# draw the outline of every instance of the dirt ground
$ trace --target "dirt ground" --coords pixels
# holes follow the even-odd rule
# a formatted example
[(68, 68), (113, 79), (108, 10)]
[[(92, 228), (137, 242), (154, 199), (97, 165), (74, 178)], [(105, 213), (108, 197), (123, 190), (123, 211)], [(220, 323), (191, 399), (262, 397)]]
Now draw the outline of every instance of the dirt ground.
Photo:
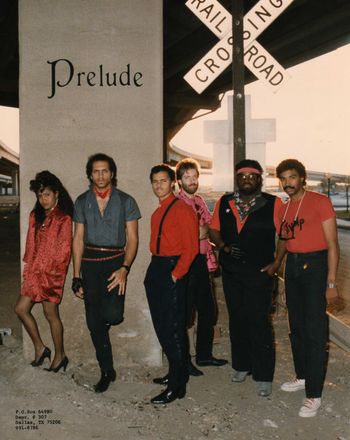
[[(67, 372), (55, 374), (44, 371), (43, 367), (33, 368), (23, 359), (21, 345), (21, 328), (12, 311), (19, 287), (18, 245), (14, 246), (17, 231), (16, 217), (5, 219), (0, 215), (0, 241), (2, 250), (0, 260), (0, 327), (11, 327), (14, 335), (4, 337), (0, 350), (0, 440), (34, 439), (61, 440), (119, 439), (172, 440), (224, 440), (228, 439), (247, 440), (259, 439), (350, 440), (350, 354), (331, 343), (327, 375), (321, 408), (317, 417), (306, 419), (297, 416), (304, 392), (286, 393), (279, 390), (280, 384), (291, 377), (293, 370), (285, 311), (280, 311), (274, 318), (277, 354), (277, 363), (272, 395), (267, 398), (257, 397), (254, 383), (250, 377), (242, 384), (231, 383), (232, 370), (229, 365), (219, 368), (203, 367), (204, 376), (190, 379), (186, 397), (167, 406), (153, 406), (148, 400), (162, 388), (152, 383), (152, 378), (164, 372), (166, 368), (152, 369), (139, 366), (132, 368), (118, 368), (116, 382), (102, 395), (95, 394), (91, 389), (98, 376), (98, 367), (88, 365), (68, 366)], [(223, 333), (214, 346), (215, 356), (229, 358), (229, 350), (227, 321), (221, 288), (217, 292), (220, 314), (219, 324)]]

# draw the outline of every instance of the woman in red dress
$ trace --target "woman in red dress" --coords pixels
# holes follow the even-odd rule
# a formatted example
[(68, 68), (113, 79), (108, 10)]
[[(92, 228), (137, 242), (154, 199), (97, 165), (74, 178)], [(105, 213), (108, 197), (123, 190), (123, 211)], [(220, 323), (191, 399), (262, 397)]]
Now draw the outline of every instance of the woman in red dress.
[(59, 314), (59, 305), (62, 299), (64, 284), (71, 254), (73, 202), (68, 193), (58, 178), (48, 171), (42, 171), (36, 175), (35, 179), (30, 181), (30, 190), (36, 193), (37, 201), (33, 210), (30, 214), (24, 259), (23, 283), (20, 295), (15, 307), (15, 312), (23, 324), (33, 342), (35, 351), (35, 357), (31, 364), (35, 367), (42, 365), (46, 357), (51, 360), (51, 350), (45, 346), (41, 338), (36, 320), (31, 312), (33, 307), (37, 303), (42, 303), (44, 315), (49, 323), (55, 351), (54, 357), (48, 371), (58, 372), (62, 367), (65, 371), (69, 360), (64, 352), (63, 339), (63, 326)]

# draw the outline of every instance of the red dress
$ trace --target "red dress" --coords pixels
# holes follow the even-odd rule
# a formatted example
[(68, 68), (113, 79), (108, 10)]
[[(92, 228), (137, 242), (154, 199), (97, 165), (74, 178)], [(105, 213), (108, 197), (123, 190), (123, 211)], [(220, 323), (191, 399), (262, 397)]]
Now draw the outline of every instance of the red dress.
[(41, 302), (45, 300), (59, 304), (62, 299), (64, 284), (71, 254), (72, 232), (72, 220), (70, 216), (65, 214), (56, 206), (47, 216), (41, 226), (37, 227), (35, 223), (34, 211), (30, 214), (25, 253), (23, 260), (25, 263), (23, 274), (23, 282), (21, 291), (21, 295), (30, 297), (33, 302)]

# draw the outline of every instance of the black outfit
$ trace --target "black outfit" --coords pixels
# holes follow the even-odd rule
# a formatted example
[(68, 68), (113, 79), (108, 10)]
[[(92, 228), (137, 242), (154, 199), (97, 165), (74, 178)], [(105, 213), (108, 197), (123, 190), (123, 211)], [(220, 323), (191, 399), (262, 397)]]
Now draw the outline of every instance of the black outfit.
[(113, 361), (112, 350), (109, 335), (109, 330), (111, 325), (119, 324), (123, 319), (124, 305), (125, 295), (118, 295), (118, 287), (108, 292), (107, 287), (111, 273), (119, 269), (123, 263), (124, 257), (124, 253), (116, 258), (109, 260), (94, 261), (84, 260), (84, 257), (91, 258), (103, 258), (115, 254), (115, 251), (100, 251), (85, 250), (82, 261), (82, 273), (86, 321), (96, 353), (96, 357), (102, 371), (108, 372), (113, 370)]
[(196, 350), (196, 356), (197, 360), (205, 360), (212, 359), (212, 351), (214, 332), (214, 327), (216, 319), (216, 309), (211, 284), (210, 276), (207, 265), (206, 255), (202, 254), (198, 254), (192, 264), (188, 274), (187, 299), (187, 325), (191, 326), (193, 317), (193, 307), (197, 312), (197, 327)]
[(268, 276), (266, 272), (261, 272), (261, 268), (274, 261), (275, 239), (274, 210), (275, 197), (266, 193), (262, 193), (257, 198), (257, 203), (251, 210), (242, 230), (238, 233), (236, 219), (228, 203), (233, 195), (226, 195), (222, 197), (219, 208), (220, 232), (225, 245), (231, 248), (230, 254), (220, 250), (219, 261), (222, 267), (222, 273), (223, 285), (229, 316), (232, 363), (233, 368), (238, 371), (248, 371), (252, 373), (254, 380), (271, 382), (274, 374), (275, 356), (274, 338), (270, 315), (273, 289), (273, 279)]
[[(87, 324), (96, 353), (97, 359), (102, 372), (102, 379), (106, 376), (109, 382), (115, 379), (113, 364), (112, 350), (109, 335), (110, 326), (119, 323), (123, 320), (124, 302), (125, 298), (124, 294), (119, 296), (117, 288), (107, 292), (108, 279), (112, 273), (120, 268), (124, 260), (124, 250), (126, 243), (126, 222), (140, 219), (141, 215), (136, 202), (131, 196), (113, 187), (111, 194), (103, 215), (99, 211), (95, 193), (90, 189), (79, 196), (75, 202), (73, 219), (75, 223), (84, 224), (84, 253), (82, 257), (81, 271)], [(100, 391), (104, 391), (104, 385)]]
[(187, 358), (186, 325), (186, 284), (187, 280), (186, 275), (174, 283), (171, 274), (179, 257), (171, 257), (153, 256), (147, 271), (144, 283), (154, 328), (161, 346), (169, 362), (168, 388), (172, 390), (179, 390), (184, 388), (188, 380)]
[(311, 398), (317, 398), (321, 397), (325, 377), (328, 354), (326, 348), (328, 336), (328, 320), (326, 312), (326, 298), (325, 294), (328, 270), (327, 257), (327, 250), (309, 253), (289, 253), (287, 257), (285, 278), (286, 296), (290, 327), (290, 337), (295, 368), (297, 378), (305, 379), (306, 397)]

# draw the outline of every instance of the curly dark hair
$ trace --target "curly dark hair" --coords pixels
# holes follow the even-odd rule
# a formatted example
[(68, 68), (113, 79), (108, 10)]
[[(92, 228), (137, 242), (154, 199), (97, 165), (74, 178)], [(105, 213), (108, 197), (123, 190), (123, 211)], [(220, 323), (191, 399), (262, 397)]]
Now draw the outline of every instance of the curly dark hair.
[[(74, 205), (72, 200), (69, 194), (58, 178), (53, 174), (49, 171), (45, 170), (36, 174), (35, 179), (30, 181), (30, 190), (34, 192), (38, 196), (43, 190), (48, 188), (54, 192), (58, 192), (58, 200), (57, 205), (62, 212), (69, 215), (71, 218), (73, 215), (73, 211)], [(45, 211), (37, 199), (36, 203), (33, 210), (35, 216), (35, 220), (37, 225), (41, 225), (44, 221), (45, 217)]]
[(194, 169), (196, 170), (198, 175), (200, 174), (200, 167), (199, 163), (195, 160), (191, 158), (185, 158), (178, 162), (176, 166), (176, 179), (180, 181), (182, 177), (185, 172), (190, 169)]
[(150, 176), (150, 180), (152, 184), (153, 175), (158, 173), (161, 172), (166, 172), (168, 175), (171, 181), (171, 182), (175, 182), (175, 171), (167, 164), (162, 163), (160, 164), (155, 166), (151, 169)]
[(276, 174), (279, 179), (281, 175), (284, 171), (291, 170), (296, 170), (299, 176), (303, 178), (304, 178), (303, 183), (304, 187), (306, 184), (306, 178), (307, 176), (305, 166), (299, 161), (295, 159), (287, 159), (280, 162), (280, 163), (276, 168)]
[(93, 163), (99, 161), (103, 161), (108, 162), (109, 166), (109, 169), (112, 173), (112, 178), (111, 182), (113, 186), (117, 186), (117, 167), (115, 162), (113, 158), (103, 153), (97, 153), (89, 157), (86, 166), (86, 174), (90, 182), (92, 183), (91, 175), (92, 173)]

